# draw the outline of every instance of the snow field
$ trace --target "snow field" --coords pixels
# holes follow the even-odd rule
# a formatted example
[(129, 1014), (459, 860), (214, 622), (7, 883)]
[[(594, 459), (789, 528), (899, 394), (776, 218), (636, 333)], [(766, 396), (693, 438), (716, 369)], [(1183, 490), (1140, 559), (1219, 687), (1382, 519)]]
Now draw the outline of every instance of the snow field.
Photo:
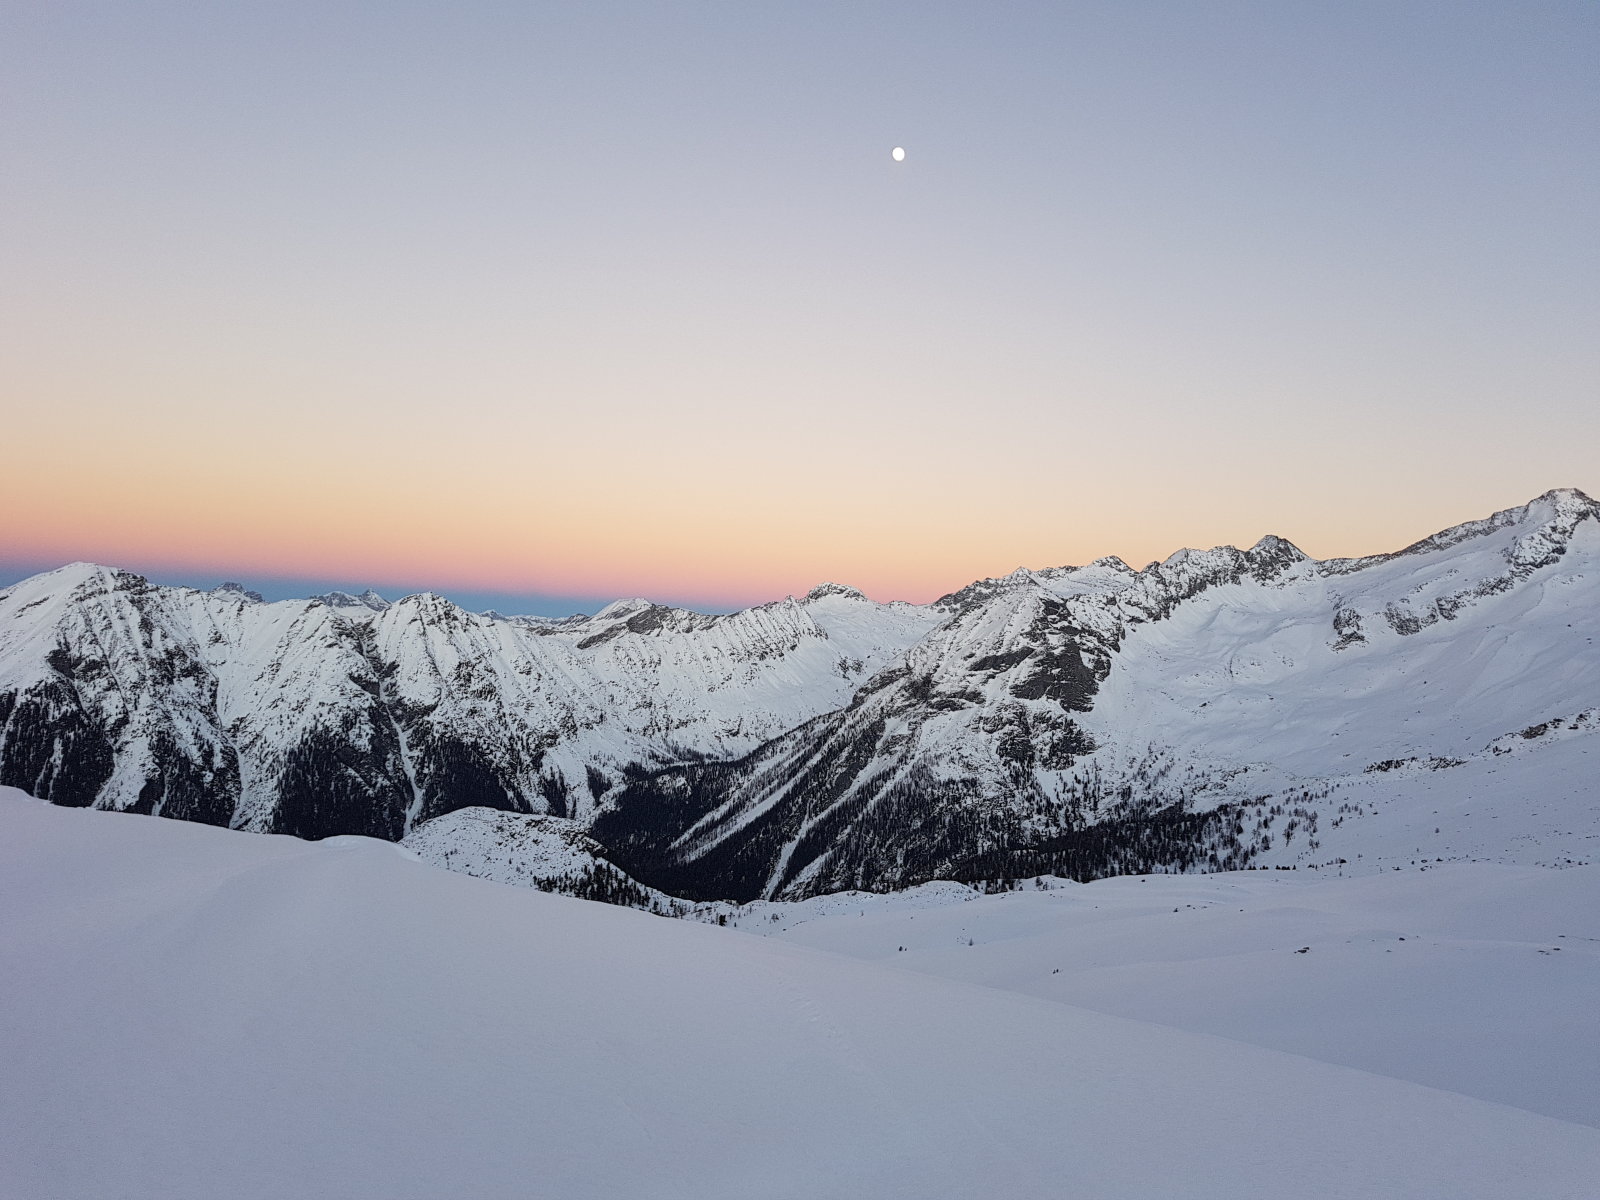
[(485, 1197), (964, 1197), (1018, 1192), (1105, 1197), (1585, 1197), (1600, 1174), (1600, 1131), (1506, 1106), (1226, 1040), (923, 975), (725, 930), (485, 882), (427, 867), (392, 845), (347, 837), (313, 844), (112, 813), (56, 808), (7, 792), (0, 812), (0, 1192), (56, 1200)]
[(1600, 1027), (1594, 1005), (1600, 994), (1600, 867), (1555, 870), (1476, 863), (1342, 878), (1257, 870), (1220, 875), (1127, 877), (988, 896), (916, 909), (871, 896), (829, 913), (770, 922), (769, 905), (738, 920), (739, 927), (866, 960), (1277, 1049), (1600, 1127)]

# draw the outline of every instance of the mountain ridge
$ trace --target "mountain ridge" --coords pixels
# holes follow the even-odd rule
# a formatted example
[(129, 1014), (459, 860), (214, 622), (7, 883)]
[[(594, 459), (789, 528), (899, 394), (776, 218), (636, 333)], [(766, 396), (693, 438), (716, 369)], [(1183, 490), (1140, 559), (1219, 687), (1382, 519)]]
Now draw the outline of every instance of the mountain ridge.
[[(1576, 489), (1555, 489), (1515, 508), (1459, 524), (1392, 553), (1318, 561), (1270, 533), (1248, 548), (1182, 549), (1137, 571), (1115, 557), (976, 581), (929, 604), (880, 603), (838, 583), (732, 613), (702, 614), (640, 599), (616, 601), (591, 616), (551, 619), (471, 613), (429, 592), (389, 602), (371, 591), (263, 604), (236, 586), (209, 591), (158, 586), (119, 569), (75, 563), (0, 590), (0, 781), (62, 804), (111, 808), (308, 837), (357, 832), (397, 841), (445, 814), (471, 807), (568, 821), (641, 885), (694, 899), (734, 900), (910, 886), (931, 879), (1247, 865), (1262, 854), (1244, 809), (1262, 795), (1308, 794), (1373, 762), (1459, 758), (1502, 736), (1591, 709), (1600, 686), (1593, 598), (1600, 574), (1600, 505)], [(1424, 687), (1436, 711), (1411, 713), (1407, 689)], [(1519, 657), (1546, 665), (1544, 681), (1517, 667)], [(1428, 676), (1460, 680), (1449, 697)]]

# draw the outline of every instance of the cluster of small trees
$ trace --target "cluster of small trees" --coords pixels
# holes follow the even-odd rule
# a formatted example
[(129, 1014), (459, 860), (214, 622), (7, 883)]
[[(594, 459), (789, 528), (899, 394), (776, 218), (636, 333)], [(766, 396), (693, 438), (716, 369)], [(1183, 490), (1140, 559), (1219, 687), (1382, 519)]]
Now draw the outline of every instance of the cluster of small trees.
[(650, 891), (606, 863), (586, 866), (582, 871), (537, 880), (534, 885), (544, 892), (563, 894), (610, 904), (640, 909), (664, 915), (675, 915), (674, 911), (660, 902)]

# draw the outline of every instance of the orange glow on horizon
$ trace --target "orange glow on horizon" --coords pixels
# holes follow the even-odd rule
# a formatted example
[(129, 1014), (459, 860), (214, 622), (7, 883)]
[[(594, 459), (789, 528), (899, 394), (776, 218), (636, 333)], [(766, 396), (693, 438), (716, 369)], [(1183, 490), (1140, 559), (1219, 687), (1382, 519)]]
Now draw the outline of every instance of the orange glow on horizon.
[[(1186, 546), (1249, 545), (1266, 533), (1280, 534), (1317, 558), (1380, 552), (1582, 479), (1550, 477), (1535, 463), (1491, 481), (1447, 472), (1466, 430), (1436, 433), (1425, 457), (1406, 444), (1362, 446), (1366, 474), (1348, 472), (1337, 454), (1313, 477), (1271, 423), (1238, 424), (1225, 458), (1190, 452), (1209, 414), (1185, 413), (1142, 447), (1116, 408), (1066, 405), (1053, 426), (997, 401), (988, 421), (967, 418), (950, 394), (898, 425), (865, 407), (854, 390), (828, 401), (743, 410), (727, 395), (667, 413), (640, 401), (519, 410), (509, 383), (473, 404), (441, 405), (426, 388), (362, 407), (300, 380), (290, 401), (276, 399), (288, 383), (271, 375), (233, 391), (229, 408), (209, 409), (206, 389), (132, 378), (122, 407), (95, 407), (88, 440), (82, 398), (66, 373), (30, 381), (33, 399), (10, 425), (17, 445), (34, 447), (0, 474), (0, 554), (19, 562), (99, 561), (123, 567), (341, 581), (347, 586), (414, 586), (586, 598), (636, 596), (710, 607), (745, 605), (803, 593), (824, 580), (856, 587), (875, 599), (926, 602), (982, 577), (1119, 556), (1136, 569)], [(1323, 435), (1359, 437), (1339, 431), (1335, 413)], [(912, 385), (941, 396), (926, 375)]]
[(1438, 513), (1432, 525), (1414, 524), (1387, 534), (1354, 528), (1347, 512), (1306, 539), (1292, 527), (1257, 525), (1225, 513), (1192, 513), (1187, 529), (1179, 520), (1139, 528), (1140, 513), (1123, 511), (1096, 523), (1034, 510), (1031, 520), (985, 526), (983, 513), (962, 512), (958, 502), (920, 496), (920, 521), (906, 510), (852, 510), (861, 498), (847, 494), (806, 505), (699, 506), (617, 492), (588, 506), (568, 503), (546, 520), (509, 507), (503, 491), (451, 481), (457, 492), (447, 504), (436, 491), (392, 497), (373, 479), (344, 479), (337, 487), (264, 490), (243, 471), (230, 489), (217, 478), (114, 479), (104, 492), (52, 484), (44, 472), (22, 468), (0, 482), (0, 502), (18, 519), (0, 537), (0, 554), (17, 561), (62, 563), (82, 559), (138, 569), (345, 581), (346, 586), (409, 586), (419, 579), (446, 595), (453, 589), (550, 596), (647, 598), (708, 607), (743, 606), (800, 594), (825, 581), (852, 585), (877, 600), (927, 602), (977, 579), (1027, 567), (1080, 564), (1115, 553), (1136, 569), (1185, 545), (1250, 544), (1266, 532), (1278, 532), (1317, 557), (1389, 551), (1452, 523), (1488, 514), (1479, 508)]

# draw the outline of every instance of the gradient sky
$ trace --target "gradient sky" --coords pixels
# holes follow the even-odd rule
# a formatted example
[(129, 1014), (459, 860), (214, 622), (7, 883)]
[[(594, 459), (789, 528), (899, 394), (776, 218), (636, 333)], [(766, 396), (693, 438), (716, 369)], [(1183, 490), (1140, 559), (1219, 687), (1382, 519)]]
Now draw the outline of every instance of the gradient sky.
[(846, 581), (879, 598), (928, 599), (982, 576), (1119, 554), (1133, 563), (1276, 531), (1318, 557), (1381, 551), (1562, 485), (1600, 492), (1600, 4), (1542, 2), (867, 4), (7, 3), (0, 17), (0, 582), (78, 558), (117, 564), (172, 581), (420, 590), (557, 613), (623, 594), (723, 608)]

